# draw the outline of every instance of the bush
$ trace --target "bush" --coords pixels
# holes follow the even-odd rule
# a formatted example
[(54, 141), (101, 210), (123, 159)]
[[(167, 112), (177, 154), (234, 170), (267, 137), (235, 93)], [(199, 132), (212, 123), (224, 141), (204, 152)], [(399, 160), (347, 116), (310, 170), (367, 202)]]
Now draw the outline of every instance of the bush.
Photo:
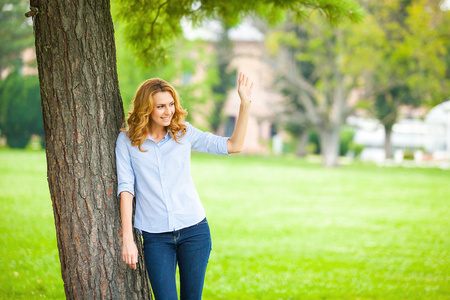
[(414, 152), (411, 150), (403, 150), (403, 158), (406, 160), (414, 160)]
[(16, 71), (8, 75), (6, 79), (0, 82), (0, 129), (7, 139), (7, 144), (12, 148), (25, 148), (29, 141), (32, 134), (36, 134), (42, 137), (44, 136), (44, 132), (41, 105), (39, 81), (37, 76), (22, 76)]
[[(309, 134), (309, 142), (307, 147), (309, 148), (308, 153), (315, 154), (320, 154), (321, 151), (320, 140), (317, 130), (313, 129), (310, 129)], [(315, 147), (313, 146), (314, 144), (315, 146)], [(312, 152), (312, 153), (310, 152), (311, 150)]]
[(358, 144), (357, 144), (352, 141), (349, 145), (349, 151), (354, 153), (354, 157), (359, 157), (364, 149), (364, 145)]
[(346, 155), (349, 150), (350, 150), (350, 146), (353, 142), (354, 134), (355, 134), (353, 128), (349, 127), (343, 127), (340, 133), (340, 136), (339, 155), (343, 156)]

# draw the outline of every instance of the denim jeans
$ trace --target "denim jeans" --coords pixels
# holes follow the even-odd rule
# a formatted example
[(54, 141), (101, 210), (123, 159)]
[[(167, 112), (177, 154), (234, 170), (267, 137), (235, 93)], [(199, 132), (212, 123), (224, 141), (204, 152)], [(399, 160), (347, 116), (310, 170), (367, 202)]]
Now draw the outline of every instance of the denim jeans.
[(177, 231), (162, 233), (150, 233), (143, 231), (144, 255), (148, 274), (153, 292), (156, 300), (171, 300), (178, 299), (176, 284), (176, 267), (178, 263), (180, 278), (180, 295), (181, 299), (197, 300), (201, 299), (206, 269), (211, 250), (211, 237), (208, 223), (206, 218), (197, 224)]

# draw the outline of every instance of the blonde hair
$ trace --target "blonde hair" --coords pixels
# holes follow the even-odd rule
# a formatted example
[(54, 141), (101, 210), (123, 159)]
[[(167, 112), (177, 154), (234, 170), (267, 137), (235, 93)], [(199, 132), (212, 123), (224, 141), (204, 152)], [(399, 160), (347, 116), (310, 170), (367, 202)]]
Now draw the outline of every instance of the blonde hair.
[(133, 105), (127, 120), (128, 128), (121, 129), (121, 131), (126, 132), (133, 146), (138, 146), (139, 150), (145, 152), (148, 150), (142, 150), (141, 146), (145, 141), (149, 133), (150, 125), (150, 116), (153, 110), (154, 104), (153, 95), (160, 92), (169, 92), (171, 93), (175, 103), (175, 111), (170, 124), (167, 127), (168, 131), (173, 139), (178, 143), (178, 139), (185, 135), (187, 126), (183, 123), (188, 112), (182, 108), (180, 103), (180, 99), (174, 88), (167, 82), (159, 78), (153, 78), (147, 80), (141, 84), (137, 90), (133, 101)]

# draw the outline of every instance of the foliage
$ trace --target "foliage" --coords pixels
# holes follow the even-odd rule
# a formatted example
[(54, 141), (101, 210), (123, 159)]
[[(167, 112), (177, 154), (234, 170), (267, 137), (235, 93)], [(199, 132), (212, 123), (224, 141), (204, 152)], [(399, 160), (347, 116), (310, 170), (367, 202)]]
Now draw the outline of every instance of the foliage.
[(379, 35), (380, 45), (373, 57), (376, 61), (384, 63), (375, 65), (372, 71), (374, 83), (371, 91), (375, 95), (391, 93), (394, 99), (400, 99), (400, 104), (425, 104), (433, 106), (442, 101), (445, 95), (448, 95), (449, 89), (448, 78), (446, 79), (445, 73), (448, 66), (444, 63), (448, 55), (447, 48), (450, 44), (446, 35), (450, 24), (448, 20), (449, 13), (440, 11), (433, 1), (423, 0), (397, 0), (393, 1), (382, 1), (368, 5), (368, 10), (376, 21), (377, 30), (383, 33)]
[(34, 41), (33, 40), (32, 28), (27, 23), (24, 14), (27, 10), (27, 1), (21, 0), (0, 0), (0, 72), (5, 69), (14, 67), (20, 57), (21, 52), (25, 49), (32, 46)]
[[(365, 61), (365, 75), (367, 82), (365, 89), (368, 97), (372, 97), (374, 101), (370, 110), (380, 121), (388, 133), (391, 131), (398, 118), (398, 108), (402, 105), (422, 106), (431, 107), (445, 100), (450, 92), (450, 78), (446, 74), (450, 68), (448, 61), (450, 56), (450, 43), (448, 37), (448, 29), (450, 25), (449, 13), (441, 11), (434, 1), (424, 0), (384, 0), (365, 4), (373, 22), (366, 26), (367, 32), (373, 32), (377, 42), (372, 42), (374, 51), (370, 55), (370, 61)], [(387, 158), (392, 155), (390, 147), (389, 133), (387, 135), (386, 144)], [(355, 35), (355, 43), (361, 43)]]
[(5, 135), (9, 146), (13, 148), (24, 148), (28, 143), (32, 134), (36, 134), (41, 136), (43, 142), (44, 132), (41, 105), (39, 81), (37, 76), (21, 76), (16, 69), (14, 72), (10, 73), (6, 79), (0, 82), (0, 127), (1, 133)]
[(354, 157), (359, 157), (364, 149), (365, 148), (364, 145), (358, 144), (352, 141), (349, 145), (349, 151), (353, 153)]
[(278, 89), (288, 96), (287, 111), (283, 113), (289, 120), (303, 130), (313, 126), (321, 142), (317, 148), (323, 156), (323, 164), (329, 166), (336, 165), (339, 152), (339, 133), (341, 127), (352, 110), (352, 106), (346, 101), (351, 91), (359, 87), (358, 73), (361, 69), (354, 66), (356, 58), (354, 49), (349, 47), (351, 35), (347, 33), (348, 29), (353, 24), (344, 22), (337, 28), (325, 23), (317, 14), (313, 14), (301, 24), (295, 24), (292, 17), (271, 32), (267, 40), (267, 47), (277, 63)]
[[(338, 28), (333, 28), (326, 25), (317, 18), (311, 17), (300, 26), (288, 21), (273, 31), (267, 40), (267, 45), (272, 54), (285, 61), (279, 71), (283, 84), (279, 89), (288, 91), (296, 96), (291, 98), (290, 114), (297, 112), (300, 125), (305, 118), (321, 132), (320, 127), (331, 129), (341, 124), (353, 107), (346, 102), (339, 102), (336, 96), (344, 91), (343, 96), (348, 99), (350, 89), (357, 89), (366, 91), (364, 97), (372, 99), (371, 103), (364, 101), (367, 107), (389, 131), (397, 119), (398, 107), (403, 104), (430, 106), (443, 100), (450, 91), (450, 82), (446, 74), (450, 68), (447, 63), (449, 46), (448, 31), (450, 24), (447, 12), (439, 11), (438, 7), (428, 0), (387, 0), (363, 3), (368, 13), (361, 24), (342, 22)], [(302, 102), (302, 107), (295, 103)]]
[[(285, 97), (285, 101), (283, 106), (283, 110), (279, 112), (278, 117), (276, 122), (278, 126), (291, 133), (294, 137), (298, 137), (308, 131), (311, 127), (311, 123), (307, 116), (306, 108), (305, 107), (301, 100), (301, 96), (298, 89), (291, 85), (280, 85), (279, 83), (276, 85), (280, 86), (280, 91)], [(276, 78), (279, 80), (284, 80), (281, 78)]]
[(414, 154), (413, 150), (405, 149), (407, 150), (403, 150), (403, 159), (408, 160), (414, 160)]
[[(448, 219), (450, 188), (448, 184), (449, 170), (418, 168), (380, 168), (372, 165), (356, 164), (335, 169), (323, 169), (317, 164), (290, 158), (240, 156), (218, 157), (193, 153), (192, 175), (207, 213), (213, 239), (213, 248), (206, 276), (203, 299), (404, 299), (448, 299), (450, 295), (448, 253), (450, 248)], [(0, 225), (3, 246), (0, 250), (0, 299), (64, 299), (52, 209), (46, 178), (45, 153), (14, 150), (0, 150), (0, 199), (3, 211), (3, 220)]]
[(43, 136), (43, 126), (40, 102), (40, 93), (39, 84), (37, 76), (30, 76), (22, 77), (21, 73), (23, 66), (21, 55), (25, 49), (33, 46), (33, 36), (32, 27), (28, 24), (24, 14), (27, 10), (29, 2), (21, 0), (0, 0), (0, 73), (6, 70), (7, 77), (0, 80), (0, 134), (6, 136), (8, 145), (14, 148), (24, 148), (27, 144), (30, 138), (31, 134), (38, 134)]
[(315, 145), (314, 147), (310, 146), (314, 151), (313, 154), (320, 154), (321, 152), (321, 148), (319, 136), (317, 132), (318, 131), (313, 128), (312, 127), (309, 131), (309, 143), (312, 143), (310, 144)]
[(162, 0), (148, 1), (126, 0), (114, 0), (113, 5), (114, 18), (124, 26), (125, 38), (127, 44), (131, 45), (134, 52), (143, 64), (149, 66), (156, 66), (168, 60), (170, 51), (174, 48), (175, 38), (181, 35), (182, 31), (180, 20), (190, 21), (197, 25), (207, 19), (217, 19), (224, 20), (227, 24), (236, 25), (244, 15), (255, 14), (273, 23), (283, 19), (285, 11), (292, 11), (296, 20), (302, 19), (312, 10), (318, 11), (325, 15), (331, 23), (335, 24), (343, 19), (360, 20), (363, 13), (356, 1), (350, 0), (324, 0), (319, 2), (314, 0), (292, 0), (278, 1), (274, 0), (254, 1), (241, 1), (237, 0), (221, 1), (208, 1), (188, 0), (178, 1)]
[(346, 155), (349, 152), (352, 141), (355, 134), (354, 129), (350, 127), (343, 127), (340, 133), (339, 146), (339, 154), (342, 156)]
[(229, 38), (229, 31), (232, 27), (223, 20), (221, 23), (222, 27), (222, 31), (217, 42), (215, 42), (215, 61), (213, 64), (218, 73), (218, 81), (212, 87), (214, 95), (213, 100), (214, 107), (213, 112), (208, 118), (213, 132), (217, 132), (222, 121), (222, 111), (226, 101), (229, 90), (235, 86), (236, 84), (237, 73), (235, 69), (230, 69), (229, 65), (231, 61), (233, 53), (233, 47), (232, 42)]

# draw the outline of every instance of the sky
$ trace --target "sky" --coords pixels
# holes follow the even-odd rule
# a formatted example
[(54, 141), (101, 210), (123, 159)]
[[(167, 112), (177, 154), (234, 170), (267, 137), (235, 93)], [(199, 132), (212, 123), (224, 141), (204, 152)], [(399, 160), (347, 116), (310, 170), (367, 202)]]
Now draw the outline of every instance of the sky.
[[(184, 35), (187, 39), (192, 40), (198, 39), (214, 41), (218, 39), (218, 36), (221, 30), (221, 26), (219, 22), (214, 20), (206, 21), (203, 23), (201, 27), (193, 28), (190, 22), (183, 20), (182, 24)], [(264, 35), (260, 32), (253, 26), (252, 26), (250, 21), (244, 21), (236, 28), (234, 28), (229, 31), (229, 38), (233, 40), (246, 41), (264, 41)]]

